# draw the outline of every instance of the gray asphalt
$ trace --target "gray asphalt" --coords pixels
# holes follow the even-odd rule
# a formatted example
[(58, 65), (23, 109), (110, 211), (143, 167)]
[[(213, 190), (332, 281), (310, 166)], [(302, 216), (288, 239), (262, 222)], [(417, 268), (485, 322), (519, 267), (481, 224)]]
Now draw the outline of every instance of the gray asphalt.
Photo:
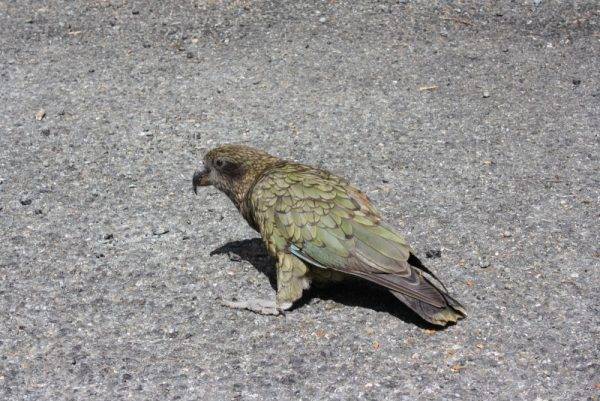
[[(312, 2), (226, 1), (0, 1), (0, 400), (480, 400), (598, 400), (600, 395), (600, 250), (599, 246), (600, 8), (597, 1), (332, 1)], [(193, 195), (190, 179), (206, 149), (229, 141), (253, 145), (280, 156), (320, 166), (344, 176), (364, 190), (392, 224), (404, 233), (416, 252), (469, 310), (469, 318), (440, 332), (427, 327), (385, 292), (359, 283), (310, 290), (299, 307), (279, 318), (222, 308), (219, 298), (273, 297), (271, 260), (227, 199), (211, 188)]]

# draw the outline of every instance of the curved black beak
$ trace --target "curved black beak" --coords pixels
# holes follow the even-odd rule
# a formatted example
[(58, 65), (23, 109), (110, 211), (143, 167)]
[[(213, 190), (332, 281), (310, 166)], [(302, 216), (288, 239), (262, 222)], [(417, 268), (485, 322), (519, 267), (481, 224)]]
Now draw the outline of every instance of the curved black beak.
[(205, 168), (201, 170), (198, 170), (194, 173), (192, 181), (194, 193), (197, 194), (197, 187), (200, 186), (206, 186), (210, 185), (210, 183), (208, 179), (209, 173), (209, 171)]

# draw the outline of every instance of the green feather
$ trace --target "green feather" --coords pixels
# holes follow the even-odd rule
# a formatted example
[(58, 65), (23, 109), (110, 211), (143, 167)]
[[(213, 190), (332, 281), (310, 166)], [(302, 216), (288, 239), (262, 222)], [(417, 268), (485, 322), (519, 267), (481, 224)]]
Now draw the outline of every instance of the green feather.
[(360, 224), (353, 224), (355, 237), (366, 247), (368, 247), (380, 253), (385, 256), (398, 261), (404, 261), (408, 259), (410, 252), (407, 246), (387, 239), (380, 234), (387, 231), (380, 226), (367, 227)]
[(336, 205), (340, 206), (349, 210), (354, 210), (358, 209), (358, 205), (352, 200), (351, 199), (344, 196), (337, 196), (335, 200)]

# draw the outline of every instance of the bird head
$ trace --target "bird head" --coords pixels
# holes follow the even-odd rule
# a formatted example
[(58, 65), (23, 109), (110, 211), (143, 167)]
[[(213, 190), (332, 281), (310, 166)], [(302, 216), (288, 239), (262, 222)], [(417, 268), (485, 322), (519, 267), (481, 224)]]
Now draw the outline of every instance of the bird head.
[(205, 155), (202, 167), (193, 174), (193, 188), (195, 193), (198, 186), (213, 186), (228, 195), (238, 208), (245, 199), (248, 191), (265, 170), (276, 164), (280, 159), (270, 155), (265, 152), (247, 146), (228, 144), (212, 149)]

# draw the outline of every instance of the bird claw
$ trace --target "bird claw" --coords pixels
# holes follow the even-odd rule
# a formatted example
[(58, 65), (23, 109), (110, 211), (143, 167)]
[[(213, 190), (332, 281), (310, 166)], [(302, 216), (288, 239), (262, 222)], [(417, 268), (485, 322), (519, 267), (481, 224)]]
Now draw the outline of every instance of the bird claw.
[(282, 314), (284, 310), (291, 308), (291, 303), (287, 303), (279, 304), (273, 300), (257, 299), (251, 299), (249, 300), (236, 301), (230, 300), (221, 300), (221, 304), (224, 306), (235, 309), (246, 309), (259, 314), (266, 315), (271, 315), (276, 316)]

